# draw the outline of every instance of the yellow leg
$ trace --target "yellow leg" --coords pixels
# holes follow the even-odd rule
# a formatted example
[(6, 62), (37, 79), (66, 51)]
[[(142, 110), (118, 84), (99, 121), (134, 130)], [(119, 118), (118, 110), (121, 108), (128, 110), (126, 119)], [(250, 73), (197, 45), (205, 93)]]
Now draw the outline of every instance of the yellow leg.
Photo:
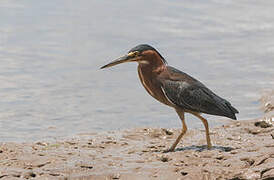
[(200, 119), (203, 123), (205, 127), (206, 133), (206, 137), (208, 149), (211, 149), (212, 147), (212, 146), (209, 133), (209, 129), (207, 120), (200, 115), (201, 114), (195, 113), (191, 113)]
[(175, 142), (173, 144), (169, 150), (170, 151), (174, 151), (177, 145), (183, 136), (186, 132), (187, 131), (187, 127), (184, 120), (184, 112), (180, 110), (176, 109), (176, 111), (180, 118), (182, 122), (182, 130), (180, 134), (177, 138)]

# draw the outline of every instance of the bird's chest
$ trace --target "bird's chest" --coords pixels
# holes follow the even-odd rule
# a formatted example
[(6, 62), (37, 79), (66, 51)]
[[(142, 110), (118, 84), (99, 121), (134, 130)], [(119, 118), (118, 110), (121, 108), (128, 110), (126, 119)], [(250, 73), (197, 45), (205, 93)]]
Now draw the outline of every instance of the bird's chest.
[(161, 102), (167, 105), (171, 105), (164, 94), (162, 90), (160, 82), (158, 82), (157, 77), (157, 75), (152, 73), (148, 71), (145, 71), (139, 68), (138, 69), (138, 74), (141, 82), (144, 87), (149, 94), (156, 99)]

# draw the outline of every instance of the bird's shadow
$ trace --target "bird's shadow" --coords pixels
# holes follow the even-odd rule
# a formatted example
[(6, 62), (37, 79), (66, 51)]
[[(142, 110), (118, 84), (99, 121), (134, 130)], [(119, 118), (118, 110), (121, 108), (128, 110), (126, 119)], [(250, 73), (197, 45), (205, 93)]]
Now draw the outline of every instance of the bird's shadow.
[[(193, 146), (189, 146), (181, 148), (177, 148), (173, 151), (175, 152), (182, 151), (190, 150), (194, 150), (200, 152), (207, 150), (217, 150), (224, 152), (229, 152), (235, 149), (231, 147), (219, 146), (212, 146), (212, 148), (210, 149), (208, 149), (206, 145), (197, 146), (195, 145), (191, 145)], [(170, 151), (164, 151), (166, 153)]]

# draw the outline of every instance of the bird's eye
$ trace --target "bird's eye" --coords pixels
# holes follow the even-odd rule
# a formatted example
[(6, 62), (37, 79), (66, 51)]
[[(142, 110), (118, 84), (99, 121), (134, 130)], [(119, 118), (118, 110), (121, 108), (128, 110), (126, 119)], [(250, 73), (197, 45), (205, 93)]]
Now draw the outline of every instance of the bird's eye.
[(137, 51), (133, 51), (135, 52), (130, 52), (128, 55), (128, 56), (135, 57), (139, 55), (140, 53)]
[(134, 53), (134, 56), (138, 56), (140, 54), (138, 53), (140, 52), (136, 51), (132, 53)]

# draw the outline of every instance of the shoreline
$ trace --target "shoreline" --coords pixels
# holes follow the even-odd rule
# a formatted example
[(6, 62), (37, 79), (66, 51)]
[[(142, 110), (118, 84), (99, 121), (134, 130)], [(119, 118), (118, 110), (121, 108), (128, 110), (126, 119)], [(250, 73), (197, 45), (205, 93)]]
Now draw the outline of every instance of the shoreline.
[(180, 132), (180, 129), (142, 128), (123, 131), (117, 131), (106, 133), (96, 133), (82, 134), (73, 138), (54, 142), (41, 141), (33, 143), (1, 143), (0, 150), (0, 179), (10, 179), (21, 178), (28, 179), (32, 178), (43, 179), (133, 179), (188, 179), (209, 179), (222, 178), (231, 179), (235, 178), (246, 179), (265, 179), (270, 177), (274, 177), (274, 140), (271, 135), (274, 135), (274, 128), (272, 124), (258, 123), (262, 120), (247, 120), (243, 121), (234, 121), (226, 125), (210, 129), (213, 148), (209, 150), (206, 147), (205, 130), (189, 130), (177, 147), (176, 152), (163, 153), (172, 143)]
[(264, 96), (261, 100), (265, 114), (263, 118), (251, 120), (244, 120), (232, 121), (224, 125), (210, 128), (210, 135), (213, 148), (208, 150), (206, 145), (205, 130), (194, 129), (188, 130), (178, 145), (174, 152), (163, 153), (170, 147), (180, 132), (180, 129), (151, 128), (140, 128), (118, 131), (113, 131), (101, 133), (82, 133), (72, 138), (40, 141), (23, 143), (7, 142), (0, 143), (0, 180), (17, 179), (39, 179), (84, 180), (129, 179), (133, 180), (146, 179), (241, 179), (260, 179), (269, 180), (274, 178), (274, 90)]

